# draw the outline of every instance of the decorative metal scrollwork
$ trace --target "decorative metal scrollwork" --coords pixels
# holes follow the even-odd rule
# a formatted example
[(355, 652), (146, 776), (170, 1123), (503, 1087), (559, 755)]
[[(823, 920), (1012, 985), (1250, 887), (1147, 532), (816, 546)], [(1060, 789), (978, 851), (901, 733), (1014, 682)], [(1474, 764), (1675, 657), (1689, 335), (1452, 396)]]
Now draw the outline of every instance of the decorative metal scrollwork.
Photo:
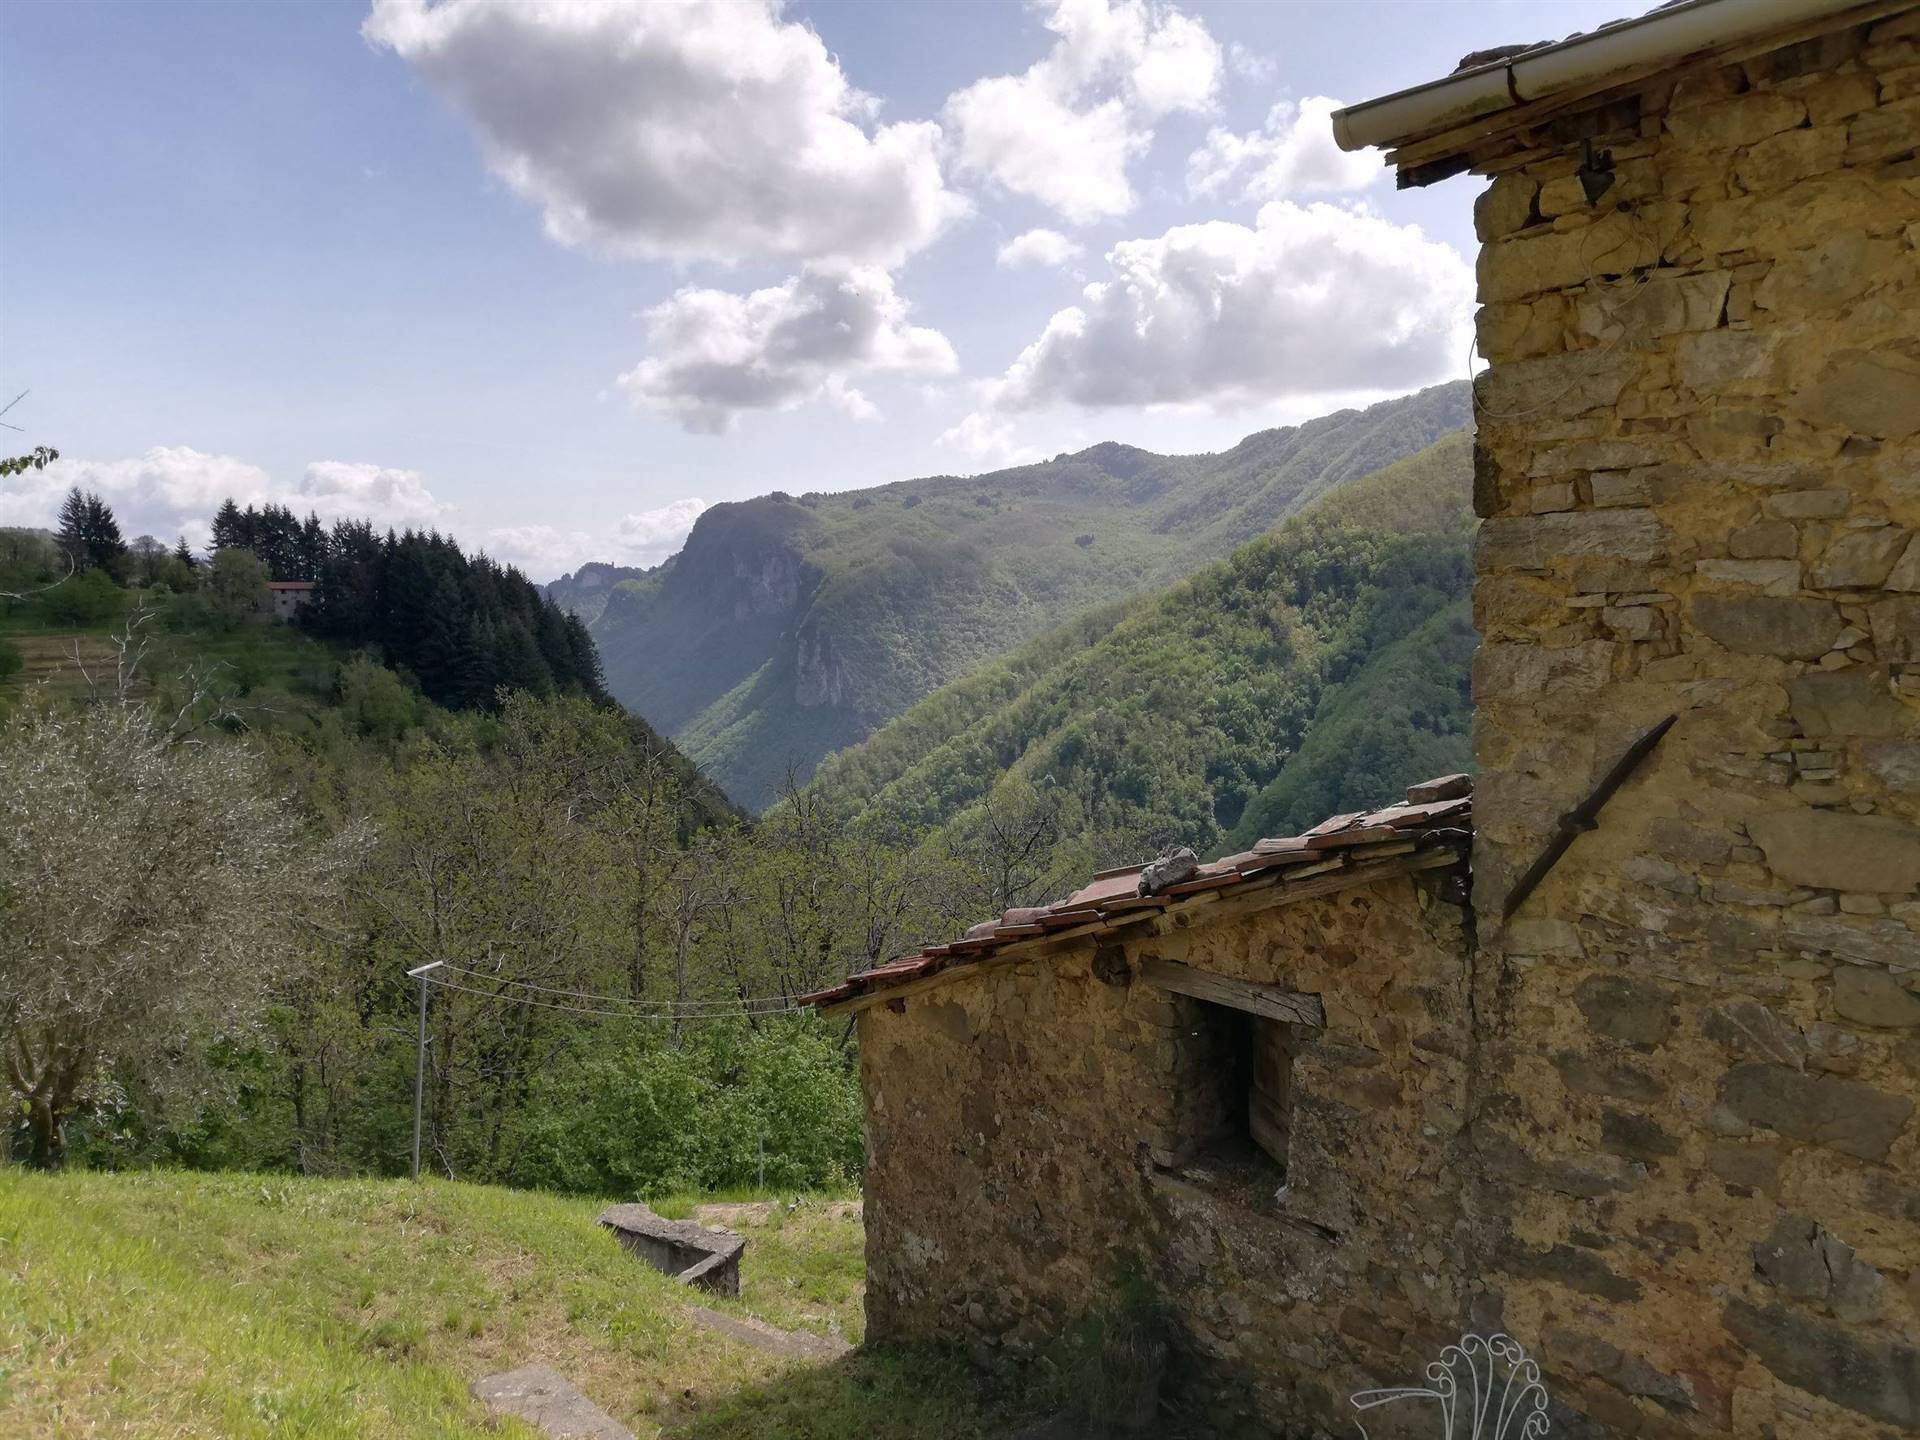
[[(1517, 1341), (1502, 1333), (1487, 1338), (1469, 1333), (1442, 1351), (1440, 1357), (1426, 1367), (1427, 1386), (1367, 1390), (1354, 1393), (1350, 1403), (1361, 1412), (1406, 1400), (1432, 1399), (1439, 1403), (1441, 1422), (1438, 1440), (1537, 1440), (1549, 1432), (1549, 1399), (1538, 1365)], [(1356, 1421), (1362, 1440), (1369, 1440), (1364, 1424)]]

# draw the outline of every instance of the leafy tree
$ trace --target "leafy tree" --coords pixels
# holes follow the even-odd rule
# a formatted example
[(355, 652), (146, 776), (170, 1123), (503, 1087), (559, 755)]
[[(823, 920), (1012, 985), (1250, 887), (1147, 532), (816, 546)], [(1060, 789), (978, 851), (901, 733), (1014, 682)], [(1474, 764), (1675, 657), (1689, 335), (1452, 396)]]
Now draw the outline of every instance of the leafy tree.
[(138, 705), (112, 703), (71, 710), (35, 701), (0, 727), (0, 957), (0, 1045), (8, 1087), (29, 1118), (34, 1164), (54, 1168), (66, 1158), (67, 1126), (93, 1089), (112, 1077), (137, 1082), (156, 1105), (193, 1095), (190, 1062), (210, 1035), (242, 1031), (257, 1020), (273, 977), (293, 953), (287, 919), (315, 894), (326, 877), (330, 851), (307, 842), (289, 808), (270, 789), (260, 762), (238, 745), (176, 745)]
[(425, 707), (420, 696), (392, 671), (359, 654), (342, 666), (337, 683), (337, 704), (357, 733), (377, 741), (396, 741), (423, 724)]
[(79, 629), (93, 628), (117, 617), (124, 608), (126, 596), (101, 569), (92, 569), (80, 573), (49, 591), (41, 603), (47, 616), (59, 624)]
[(269, 603), (267, 568), (252, 551), (244, 548), (226, 548), (215, 551), (203, 587), (216, 617), (227, 625), (233, 625), (264, 613)]

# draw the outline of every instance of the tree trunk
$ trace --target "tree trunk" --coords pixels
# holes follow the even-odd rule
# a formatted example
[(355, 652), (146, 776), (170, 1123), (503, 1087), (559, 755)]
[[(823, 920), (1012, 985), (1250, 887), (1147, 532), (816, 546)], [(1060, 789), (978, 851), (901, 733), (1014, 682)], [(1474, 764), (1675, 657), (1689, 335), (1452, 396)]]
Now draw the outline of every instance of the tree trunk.
[(66, 1141), (64, 1131), (64, 1116), (57, 1114), (49, 1096), (35, 1096), (30, 1099), (29, 1117), (32, 1134), (31, 1164), (34, 1168), (51, 1171), (61, 1169), (66, 1157)]

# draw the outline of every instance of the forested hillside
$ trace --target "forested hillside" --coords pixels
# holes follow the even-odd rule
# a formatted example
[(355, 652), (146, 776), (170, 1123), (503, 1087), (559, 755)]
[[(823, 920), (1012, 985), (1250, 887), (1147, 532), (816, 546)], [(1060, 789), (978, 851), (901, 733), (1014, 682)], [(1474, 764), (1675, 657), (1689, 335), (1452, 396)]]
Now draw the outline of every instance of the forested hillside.
[(819, 767), (821, 788), (910, 826), (969, 830), (984, 812), (1051, 808), (1081, 833), (1128, 838), (1136, 851), (1169, 840), (1216, 852), (1386, 799), (1410, 781), (1467, 766), (1470, 713), (1467, 666), (1475, 641), (1468, 613), (1470, 440), (1458, 431), (1419, 453), (1331, 493), (1274, 532), (1166, 591), (1075, 619), (929, 697), (865, 741)]
[(1467, 421), (1467, 389), (1457, 384), (1253, 436), (1220, 454), (1165, 457), (1111, 442), (1042, 463), (971, 477), (934, 477), (855, 492), (795, 497), (781, 493), (705, 511), (678, 556), (647, 572), (592, 566), (549, 587), (549, 596), (587, 620), (599, 645), (609, 691), (671, 737), (737, 800), (757, 810), (771, 801), (789, 770), (803, 777), (826, 755), (853, 744), (927, 695), (1091, 609), (1165, 586), (1228, 554), (1336, 487), (1419, 450)]

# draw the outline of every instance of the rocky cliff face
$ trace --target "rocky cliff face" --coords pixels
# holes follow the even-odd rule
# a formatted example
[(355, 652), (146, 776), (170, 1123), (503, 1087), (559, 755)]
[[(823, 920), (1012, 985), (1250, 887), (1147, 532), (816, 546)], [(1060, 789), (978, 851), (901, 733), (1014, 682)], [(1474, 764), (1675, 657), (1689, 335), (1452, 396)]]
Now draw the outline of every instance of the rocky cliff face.
[(1254, 437), (1222, 455), (1166, 456), (1112, 442), (1041, 464), (973, 477), (934, 477), (857, 492), (795, 497), (781, 493), (711, 508), (700, 517), (679, 555), (648, 572), (593, 565), (551, 587), (555, 598), (589, 619), (613, 694), (670, 733), (742, 804), (761, 808), (789, 772), (804, 777), (823, 756), (855, 742), (936, 689), (1076, 613), (1183, 578), (1284, 518), (1307, 499), (1419, 450), (1467, 418), (1466, 387), (1454, 385)]

